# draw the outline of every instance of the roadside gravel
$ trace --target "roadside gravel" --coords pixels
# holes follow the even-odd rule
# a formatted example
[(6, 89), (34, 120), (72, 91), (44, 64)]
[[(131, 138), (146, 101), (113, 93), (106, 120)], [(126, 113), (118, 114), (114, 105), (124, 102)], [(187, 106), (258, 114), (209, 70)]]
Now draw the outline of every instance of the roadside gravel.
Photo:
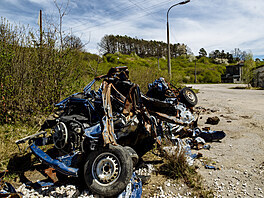
[(224, 130), (227, 135), (220, 143), (216, 142), (212, 143), (210, 151), (201, 149), (201, 153), (212, 160), (220, 170), (210, 170), (203, 168), (198, 169), (201, 174), (204, 178), (206, 183), (216, 192), (215, 197), (264, 197), (264, 111), (264, 90), (230, 89), (232, 87), (246, 85), (224, 84), (196, 84), (194, 85), (188, 85), (195, 89), (199, 89), (198, 97), (199, 99), (198, 106), (208, 109), (199, 122), (203, 126), (211, 126), (205, 124), (206, 119), (211, 116), (218, 116), (220, 120), (219, 124), (215, 126), (210, 127), (214, 130)]

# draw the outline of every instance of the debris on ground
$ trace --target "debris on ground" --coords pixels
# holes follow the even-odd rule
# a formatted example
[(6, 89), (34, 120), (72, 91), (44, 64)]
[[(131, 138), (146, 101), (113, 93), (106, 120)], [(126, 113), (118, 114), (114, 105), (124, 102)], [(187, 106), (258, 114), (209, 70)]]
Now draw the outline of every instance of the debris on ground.
[(0, 197), (7, 197), (18, 198), (22, 197), (22, 195), (16, 191), (16, 189), (9, 183), (4, 181), (3, 179), (5, 175), (8, 171), (6, 169), (5, 171), (1, 171), (0, 174)]
[(206, 124), (217, 125), (220, 121), (219, 117), (215, 116), (213, 117), (208, 117), (206, 123)]

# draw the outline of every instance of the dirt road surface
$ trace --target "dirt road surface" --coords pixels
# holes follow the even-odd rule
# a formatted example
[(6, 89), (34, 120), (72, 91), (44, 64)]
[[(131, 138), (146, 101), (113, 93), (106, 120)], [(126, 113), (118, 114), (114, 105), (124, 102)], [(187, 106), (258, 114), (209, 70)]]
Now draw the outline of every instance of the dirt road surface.
[[(232, 87), (246, 85), (222, 84), (197, 84), (193, 85), (188, 85), (195, 89), (200, 89), (197, 95), (199, 100), (198, 105), (207, 109), (206, 113), (202, 117), (199, 121), (199, 126), (210, 126), (212, 130), (222, 130), (226, 132), (226, 137), (220, 142), (215, 142), (211, 144), (211, 150), (201, 150), (202, 155), (210, 160), (214, 164), (216, 168), (220, 168), (220, 170), (206, 169), (202, 166), (198, 169), (208, 185), (216, 192), (214, 197), (264, 197), (264, 90), (230, 89)], [(218, 125), (211, 125), (205, 124), (207, 117), (217, 116), (221, 119)]]

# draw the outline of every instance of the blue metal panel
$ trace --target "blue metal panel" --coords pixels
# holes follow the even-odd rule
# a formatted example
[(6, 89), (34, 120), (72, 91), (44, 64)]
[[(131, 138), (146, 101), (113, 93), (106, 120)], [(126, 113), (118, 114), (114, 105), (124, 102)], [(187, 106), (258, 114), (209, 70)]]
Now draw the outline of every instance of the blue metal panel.
[(76, 163), (76, 157), (79, 153), (78, 152), (74, 152), (74, 153), (70, 155), (70, 154), (58, 157), (56, 158), (67, 166), (69, 167), (70, 166), (74, 164), (75, 161)]
[(30, 148), (34, 154), (38, 157), (44, 162), (58, 171), (64, 174), (69, 176), (78, 177), (78, 168), (74, 168), (66, 166), (66, 165), (58, 160), (54, 159), (53, 159), (43, 151), (34, 144), (33, 143), (30, 147)]
[(84, 135), (92, 139), (98, 139), (102, 134), (101, 127), (100, 123), (97, 124), (91, 127), (85, 129), (85, 131)]
[(141, 198), (142, 194), (142, 181), (136, 176), (135, 172), (133, 172), (132, 177), (129, 184), (128, 184), (126, 188), (118, 197), (119, 198)]

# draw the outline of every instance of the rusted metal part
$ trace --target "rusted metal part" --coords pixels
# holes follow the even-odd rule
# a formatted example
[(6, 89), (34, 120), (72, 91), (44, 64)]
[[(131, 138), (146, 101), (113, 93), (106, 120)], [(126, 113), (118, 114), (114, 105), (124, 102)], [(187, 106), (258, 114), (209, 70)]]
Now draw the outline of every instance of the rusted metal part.
[(128, 114), (132, 111), (135, 112), (140, 109), (139, 102), (138, 90), (138, 86), (139, 85), (135, 84), (130, 88), (128, 96), (126, 99), (125, 104), (123, 111), (124, 114)]
[(179, 125), (186, 126), (189, 124), (179, 119), (175, 116), (170, 116), (166, 114), (158, 112), (150, 111), (150, 113), (158, 117), (160, 120), (165, 121), (171, 123), (177, 124)]
[(104, 141), (104, 145), (110, 144), (117, 145), (114, 134), (114, 128), (112, 110), (111, 99), (110, 94), (111, 96), (111, 89), (112, 85), (111, 83), (109, 84), (105, 81), (103, 81), (103, 87), (102, 98), (105, 115), (102, 119), (102, 120), (104, 127), (102, 133)]
[(54, 173), (55, 169), (51, 167), (46, 169), (44, 170), (46, 171), (44, 171), (53, 182), (55, 183), (59, 180), (58, 179), (56, 175), (56, 173), (55, 171)]
[(108, 71), (107, 76), (110, 77), (115, 77), (113, 76), (117, 73), (122, 73), (120, 72), (124, 73), (125, 76), (126, 74), (127, 80), (129, 75), (128, 67), (126, 66), (120, 66), (118, 67), (113, 67)]
[[(115, 87), (116, 86), (112, 85), (112, 89), (111, 96), (114, 97), (116, 98), (114, 99), (116, 99), (123, 104), (125, 103), (126, 97), (121, 94)], [(113, 93), (116, 92), (116, 94)]]

